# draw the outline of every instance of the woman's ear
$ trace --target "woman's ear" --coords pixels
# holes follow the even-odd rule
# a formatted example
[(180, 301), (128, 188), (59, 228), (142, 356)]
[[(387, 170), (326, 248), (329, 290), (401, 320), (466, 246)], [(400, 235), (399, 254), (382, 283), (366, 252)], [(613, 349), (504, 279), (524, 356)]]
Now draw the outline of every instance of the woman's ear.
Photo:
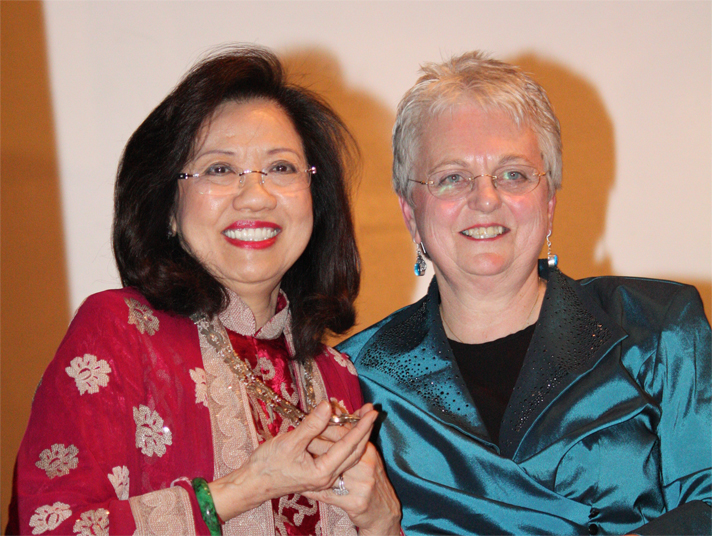
[(548, 218), (548, 226), (550, 232), (553, 228), (553, 223), (555, 208), (557, 200), (556, 193), (553, 194), (551, 198), (548, 202), (547, 214)]
[(414, 211), (413, 207), (409, 204), (407, 200), (400, 196), (398, 198), (403, 217), (407, 228), (410, 233), (414, 243), (418, 244), (421, 242), (415, 219)]
[(174, 237), (177, 233), (177, 224), (175, 216), (175, 214), (172, 214), (169, 220), (169, 237)]

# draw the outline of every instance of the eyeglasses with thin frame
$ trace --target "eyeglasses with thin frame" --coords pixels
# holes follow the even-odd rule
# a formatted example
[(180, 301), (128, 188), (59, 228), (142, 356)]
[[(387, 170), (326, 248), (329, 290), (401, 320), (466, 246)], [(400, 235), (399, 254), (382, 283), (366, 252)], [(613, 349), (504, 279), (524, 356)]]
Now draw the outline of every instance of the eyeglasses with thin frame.
[(492, 180), (493, 187), (504, 194), (515, 196), (523, 195), (532, 191), (537, 187), (541, 178), (548, 172), (539, 172), (535, 167), (517, 164), (502, 166), (496, 169), (493, 174), (483, 174), (472, 176), (467, 170), (456, 170), (450, 169), (432, 174), (427, 181), (412, 179), (407, 180), (427, 186), (430, 193), (438, 199), (453, 199), (468, 195), (473, 189), (477, 178), (488, 177)]
[(224, 163), (210, 165), (204, 172), (191, 174), (187, 173), (179, 173), (177, 178), (182, 180), (195, 179), (195, 183), (198, 193), (218, 196), (233, 194), (243, 186), (247, 175), (254, 174), (260, 174), (260, 182), (267, 191), (279, 194), (293, 192), (309, 188), (311, 181), (311, 176), (316, 173), (316, 167), (312, 166), (302, 170), (296, 165), (288, 161), (279, 161), (262, 170), (244, 170)]

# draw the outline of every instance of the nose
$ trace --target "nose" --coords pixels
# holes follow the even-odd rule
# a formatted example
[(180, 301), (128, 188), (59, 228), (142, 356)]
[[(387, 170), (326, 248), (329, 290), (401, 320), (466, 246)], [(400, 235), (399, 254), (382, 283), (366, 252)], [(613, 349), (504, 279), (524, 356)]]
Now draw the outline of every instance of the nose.
[(474, 209), (484, 212), (491, 212), (501, 205), (501, 199), (499, 191), (495, 188), (492, 175), (483, 174), (474, 178), (468, 198), (468, 204)]
[(265, 180), (266, 174), (261, 171), (246, 170), (240, 174), (238, 187), (233, 198), (233, 204), (236, 209), (246, 209), (252, 211), (258, 211), (276, 207), (276, 198), (265, 186)]

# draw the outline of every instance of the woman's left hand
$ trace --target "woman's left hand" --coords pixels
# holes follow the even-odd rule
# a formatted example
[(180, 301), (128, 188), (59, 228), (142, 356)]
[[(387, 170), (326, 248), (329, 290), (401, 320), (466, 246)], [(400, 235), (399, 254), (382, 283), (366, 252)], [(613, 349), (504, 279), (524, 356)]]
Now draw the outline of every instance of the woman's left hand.
[[(350, 519), (359, 529), (359, 535), (385, 536), (396, 535), (400, 533), (401, 508), (395, 492), (386, 475), (382, 460), (373, 444), (369, 443), (357, 464), (343, 473), (344, 486), (349, 492), (345, 495), (338, 495), (331, 489), (303, 493), (306, 497), (342, 508), (348, 515)], [(360, 417), (373, 410), (372, 405), (367, 403), (357, 413)]]

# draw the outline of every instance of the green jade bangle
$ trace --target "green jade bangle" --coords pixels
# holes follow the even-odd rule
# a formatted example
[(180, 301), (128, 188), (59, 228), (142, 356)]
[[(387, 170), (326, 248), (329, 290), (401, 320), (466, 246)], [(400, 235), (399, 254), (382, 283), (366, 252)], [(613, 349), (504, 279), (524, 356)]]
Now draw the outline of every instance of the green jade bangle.
[(210, 490), (207, 481), (203, 478), (198, 477), (191, 481), (201, 513), (203, 519), (209, 530), (211, 536), (222, 536), (222, 529)]

